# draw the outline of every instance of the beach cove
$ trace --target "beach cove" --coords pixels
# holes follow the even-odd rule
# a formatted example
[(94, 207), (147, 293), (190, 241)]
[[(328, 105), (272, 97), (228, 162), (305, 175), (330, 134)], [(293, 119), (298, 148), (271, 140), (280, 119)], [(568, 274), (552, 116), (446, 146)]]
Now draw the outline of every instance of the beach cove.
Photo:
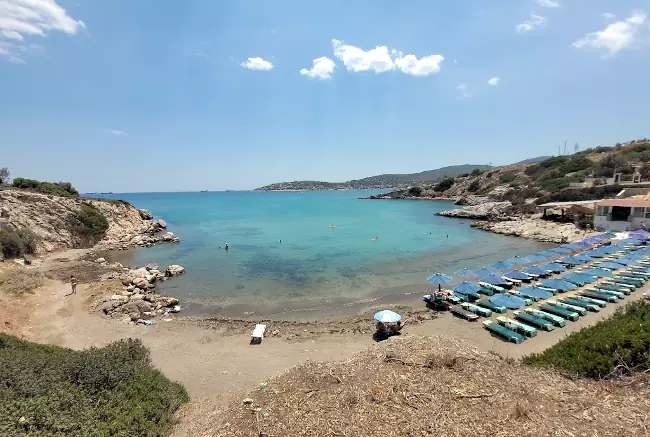
[[(166, 220), (169, 229), (182, 239), (182, 244), (109, 252), (106, 259), (129, 265), (143, 265), (149, 262), (183, 265), (187, 270), (185, 275), (172, 282), (162, 284), (159, 289), (184, 301), (184, 315), (240, 316), (244, 313), (280, 318), (348, 314), (372, 303), (395, 303), (416, 302), (427, 289), (425, 278), (432, 272), (452, 273), (462, 268), (478, 268), (511, 256), (532, 253), (548, 246), (542, 243), (493, 234), (470, 228), (471, 220), (450, 220), (433, 214), (453, 207), (449, 201), (424, 202), (414, 201), (388, 202), (367, 202), (357, 198), (377, 191), (323, 191), (319, 192), (226, 192), (119, 194), (115, 195)], [(224, 243), (229, 243), (230, 251), (223, 250)]]

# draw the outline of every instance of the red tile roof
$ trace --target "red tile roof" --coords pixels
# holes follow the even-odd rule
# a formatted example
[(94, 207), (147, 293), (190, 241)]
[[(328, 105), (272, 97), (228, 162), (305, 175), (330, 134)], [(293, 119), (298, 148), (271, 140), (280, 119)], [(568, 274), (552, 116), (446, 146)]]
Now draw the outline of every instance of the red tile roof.
[(608, 199), (602, 200), (597, 203), (598, 206), (608, 206), (631, 207), (643, 207), (650, 208), (650, 200), (640, 199), (631, 199)]

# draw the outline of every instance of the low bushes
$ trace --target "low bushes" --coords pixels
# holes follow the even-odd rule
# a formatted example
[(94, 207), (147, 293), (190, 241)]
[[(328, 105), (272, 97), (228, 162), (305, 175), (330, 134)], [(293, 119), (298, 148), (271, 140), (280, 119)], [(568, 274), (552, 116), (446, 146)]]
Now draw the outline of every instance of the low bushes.
[(81, 246), (92, 246), (104, 237), (109, 226), (108, 221), (104, 215), (99, 210), (92, 206), (87, 204), (82, 204), (79, 211), (71, 213), (68, 218), (70, 230), (75, 236), (79, 238)]
[(600, 378), (650, 369), (650, 303), (642, 301), (632, 303), (620, 309), (611, 317), (602, 321), (591, 327), (585, 328), (568, 336), (554, 346), (539, 354), (535, 354), (525, 357), (523, 361), (528, 364), (552, 367), (558, 370), (583, 377)]
[(149, 353), (139, 340), (130, 339), (112, 343), (105, 347), (78, 351), (32, 343), (0, 332), (0, 436), (167, 436), (174, 421), (173, 414), (180, 405), (189, 399), (183, 386), (172, 382), (151, 367)]
[(421, 187), (415, 186), (410, 188), (409, 188), (408, 192), (410, 196), (416, 197), (420, 197), (422, 193), (423, 189)]
[(68, 182), (44, 182), (32, 179), (20, 178), (15, 178), (12, 183), (13, 187), (21, 189), (29, 189), (41, 193), (66, 197), (78, 197), (79, 195), (78, 191)]
[(475, 192), (479, 190), (480, 188), (480, 183), (478, 180), (474, 180), (468, 187), (467, 190), (470, 192)]
[(502, 173), (500, 177), (500, 182), (505, 184), (506, 183), (514, 182), (517, 177), (515, 173), (511, 172), (504, 172), (506, 173)]
[(31, 254), (35, 252), (37, 244), (37, 238), (35, 234), (28, 230), (22, 229), (18, 229), (14, 231), (10, 231), (5, 229), (0, 229), (0, 250), (5, 258), (13, 258), (22, 256), (25, 254)]
[(444, 178), (434, 186), (434, 191), (441, 192), (447, 191), (452, 186), (454, 185), (455, 181), (453, 178)]
[(0, 290), (11, 294), (28, 293), (43, 285), (45, 277), (41, 272), (21, 269), (10, 269), (0, 274)]

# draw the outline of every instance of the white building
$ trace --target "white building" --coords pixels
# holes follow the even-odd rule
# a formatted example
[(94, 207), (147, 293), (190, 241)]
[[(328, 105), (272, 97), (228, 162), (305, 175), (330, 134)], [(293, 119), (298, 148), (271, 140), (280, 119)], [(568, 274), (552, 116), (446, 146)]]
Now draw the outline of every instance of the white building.
[(602, 200), (597, 203), (594, 217), (594, 227), (600, 231), (611, 231), (615, 232), (632, 231), (646, 227), (646, 220), (650, 221), (650, 200), (629, 198), (625, 199), (608, 199)]

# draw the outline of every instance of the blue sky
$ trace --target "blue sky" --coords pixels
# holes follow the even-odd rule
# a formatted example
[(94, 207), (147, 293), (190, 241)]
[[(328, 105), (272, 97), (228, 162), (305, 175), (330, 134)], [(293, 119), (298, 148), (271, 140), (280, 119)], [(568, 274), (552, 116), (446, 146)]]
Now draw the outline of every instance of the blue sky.
[(414, 172), (455, 164), (506, 164), (533, 156), (553, 154), (564, 141), (586, 147), (648, 136), (650, 48), (649, 0), (454, 0), (340, 0), (318, 1), (278, 0), (0, 0), (0, 167), (8, 166), (14, 175), (49, 180), (68, 180), (84, 191), (176, 191), (210, 189), (247, 189), (273, 182), (304, 179), (339, 181), (389, 172)]

